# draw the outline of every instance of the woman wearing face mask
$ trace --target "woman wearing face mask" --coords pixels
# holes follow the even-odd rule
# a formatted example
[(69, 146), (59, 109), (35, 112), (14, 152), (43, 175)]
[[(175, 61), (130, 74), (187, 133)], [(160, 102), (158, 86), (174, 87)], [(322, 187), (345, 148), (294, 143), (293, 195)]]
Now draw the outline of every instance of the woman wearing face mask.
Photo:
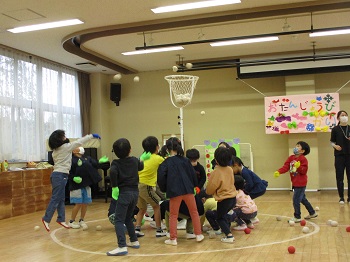
[(348, 115), (346, 111), (342, 110), (337, 113), (337, 120), (339, 121), (338, 125), (333, 128), (331, 132), (331, 136), (330, 140), (331, 144), (334, 149), (335, 162), (334, 162), (336, 174), (337, 187), (340, 200), (339, 201), (340, 204), (344, 204), (344, 171), (345, 169), (348, 183), (348, 195), (347, 202), (350, 203), (350, 180), (349, 182), (350, 176), (350, 129), (348, 123)]

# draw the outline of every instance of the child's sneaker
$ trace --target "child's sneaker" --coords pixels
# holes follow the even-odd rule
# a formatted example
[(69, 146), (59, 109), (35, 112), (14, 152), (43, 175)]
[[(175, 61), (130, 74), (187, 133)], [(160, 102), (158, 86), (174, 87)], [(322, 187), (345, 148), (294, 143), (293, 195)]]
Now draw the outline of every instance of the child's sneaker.
[(178, 222), (177, 227), (178, 230), (185, 230), (186, 228), (187, 220), (186, 219), (182, 219), (182, 220)]
[(166, 236), (167, 232), (162, 230), (157, 230), (156, 233), (156, 237), (161, 237)]
[(111, 214), (108, 218), (111, 224), (114, 225), (115, 225), (115, 214)]
[(251, 219), (251, 223), (256, 224), (260, 223), (259, 222), (259, 220), (256, 216), (255, 218)]
[(319, 217), (318, 216), (318, 214), (316, 212), (312, 215), (310, 215), (310, 214), (304, 217), (304, 219), (311, 219)]
[(140, 248), (140, 244), (139, 241), (135, 241), (133, 242), (128, 242), (126, 243), (128, 247), (135, 248), (136, 249)]
[(211, 228), (209, 226), (205, 225), (202, 227), (202, 231), (204, 232), (208, 232)]
[(123, 247), (121, 248), (119, 247), (115, 249), (106, 253), (108, 257), (109, 256), (119, 256), (126, 255), (128, 254), (127, 247)]
[(233, 236), (228, 236), (221, 238), (221, 242), (228, 243), (233, 243), (235, 239), (234, 238)]
[(170, 245), (176, 246), (177, 244), (177, 240), (175, 239), (172, 240), (170, 239), (167, 240), (166, 239), (164, 243)]
[(233, 227), (233, 230), (240, 231), (244, 231), (247, 227), (247, 225), (245, 224), (241, 224), (243, 225), (239, 225), (235, 227)]
[(83, 230), (87, 230), (88, 228), (87, 224), (83, 221), (85, 220), (81, 220), (80, 219), (79, 224), (82, 228)]
[(152, 217), (151, 217), (146, 213), (143, 218), (144, 218), (145, 221), (153, 221)]
[(195, 239), (196, 237), (196, 235), (192, 233), (186, 233), (186, 238), (189, 239)]
[(253, 223), (249, 223), (248, 225), (247, 223), (247, 227), (251, 229), (254, 229), (255, 227)]
[(209, 234), (211, 234), (211, 232), (214, 232), (216, 236), (217, 235), (223, 234), (222, 233), (221, 229), (217, 229), (219, 230), (211, 230), (206, 232)]
[[(155, 221), (152, 221), (149, 223), (152, 228), (156, 229), (157, 228), (156, 223)], [(166, 229), (166, 226), (162, 223), (161, 222), (161, 227), (162, 229)]]
[(47, 222), (43, 219), (42, 218), (42, 222), (47, 232), (50, 232), (49, 223)]
[(294, 218), (296, 217), (293, 218), (289, 220), (288, 219), (288, 223), (291, 222), (300, 223), (301, 222), (301, 218)]
[(201, 233), (200, 235), (196, 235), (196, 240), (197, 242), (201, 242), (204, 238), (204, 237)]
[(78, 223), (74, 221), (70, 221), (68, 224), (68, 226), (74, 229), (79, 229), (81, 227), (80, 223)]
[(70, 226), (65, 223), (67, 222), (62, 222), (56, 221), (58, 224), (67, 229), (70, 229)]
[(135, 230), (135, 233), (137, 237), (143, 237), (145, 234), (139, 230)]

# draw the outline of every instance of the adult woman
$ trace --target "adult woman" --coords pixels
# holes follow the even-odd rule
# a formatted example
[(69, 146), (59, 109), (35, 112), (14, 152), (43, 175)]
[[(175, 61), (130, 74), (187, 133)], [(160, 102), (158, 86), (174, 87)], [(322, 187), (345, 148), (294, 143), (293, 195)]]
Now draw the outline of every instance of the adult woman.
[(330, 140), (331, 144), (334, 149), (335, 162), (334, 162), (336, 174), (337, 187), (340, 200), (339, 201), (340, 204), (344, 204), (344, 169), (346, 173), (348, 185), (348, 196), (347, 201), (349, 204), (350, 193), (349, 188), (350, 190), (350, 181), (349, 183), (350, 175), (350, 129), (348, 123), (348, 115), (346, 111), (340, 110), (337, 114), (337, 120), (339, 121), (338, 125), (333, 128), (331, 132), (331, 136)]

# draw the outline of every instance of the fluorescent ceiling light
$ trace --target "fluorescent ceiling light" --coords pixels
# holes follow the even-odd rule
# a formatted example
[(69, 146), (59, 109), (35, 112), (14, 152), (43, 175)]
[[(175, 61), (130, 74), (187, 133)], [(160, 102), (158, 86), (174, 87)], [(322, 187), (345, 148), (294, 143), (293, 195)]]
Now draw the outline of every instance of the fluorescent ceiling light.
[(310, 37), (327, 36), (336, 35), (346, 34), (350, 34), (350, 29), (343, 29), (341, 30), (333, 30), (320, 32), (310, 33), (309, 36)]
[(78, 19), (72, 19), (70, 20), (66, 20), (54, 22), (39, 24), (26, 26), (18, 27), (11, 29), (6, 30), (13, 33), (19, 33), (33, 31), (41, 30), (46, 29), (54, 28), (67, 26), (80, 24), (85, 23)]
[(239, 0), (211, 0), (209, 1), (203, 1), (191, 3), (182, 4), (167, 6), (151, 9), (154, 13), (158, 13), (173, 12), (177, 11), (195, 9), (209, 7), (219, 6), (233, 4), (241, 3), (241, 1)]
[(121, 53), (124, 55), (134, 55), (143, 54), (152, 53), (163, 52), (179, 50), (185, 49), (181, 46), (172, 46), (172, 47), (154, 48), (145, 49), (133, 51)]
[(217, 46), (235, 45), (241, 44), (252, 43), (262, 42), (273, 41), (279, 40), (280, 39), (276, 36), (272, 36), (274, 37), (266, 37), (256, 38), (244, 39), (232, 40), (217, 42), (211, 43), (210, 45), (214, 47)]

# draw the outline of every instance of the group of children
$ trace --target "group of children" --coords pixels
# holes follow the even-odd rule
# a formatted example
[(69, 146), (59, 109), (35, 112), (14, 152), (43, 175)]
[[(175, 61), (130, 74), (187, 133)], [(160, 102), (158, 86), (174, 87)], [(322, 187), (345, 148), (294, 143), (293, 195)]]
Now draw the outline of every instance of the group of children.
[[(138, 238), (144, 236), (141, 227), (142, 220), (149, 203), (153, 208), (156, 227), (156, 237), (169, 236), (165, 244), (177, 246), (177, 223), (179, 217), (188, 219), (188, 224), (186, 228), (186, 237), (201, 242), (204, 238), (202, 233), (203, 217), (206, 217), (214, 233), (218, 234), (225, 233), (221, 240), (225, 243), (234, 243), (234, 237), (231, 231), (231, 222), (237, 223), (232, 230), (243, 230), (248, 227), (254, 229), (254, 224), (258, 222), (257, 213), (257, 207), (253, 199), (264, 194), (268, 183), (246, 167), (236, 155), (234, 148), (223, 142), (215, 151), (214, 156), (213, 170), (208, 175), (208, 181), (203, 167), (198, 163), (199, 153), (196, 149), (187, 150), (186, 158), (179, 138), (171, 137), (166, 142), (166, 158), (158, 154), (159, 149), (158, 139), (152, 135), (143, 140), (142, 145), (145, 152), (138, 158), (130, 156), (131, 146), (128, 140), (124, 138), (118, 139), (113, 145), (113, 150), (118, 158), (112, 161), (110, 171), (113, 201), (114, 205), (110, 213), (114, 213), (113, 220), (119, 247), (106, 253), (110, 256), (119, 256), (128, 254), (127, 247), (140, 248)], [(76, 205), (73, 209), (71, 219), (68, 226), (65, 222), (64, 209), (64, 193), (62, 196), (62, 187), (67, 181), (70, 165), (72, 160), (71, 153), (78, 154), (77, 166), (83, 151), (78, 146), (92, 137), (100, 138), (97, 134), (89, 135), (70, 144), (65, 137), (64, 131), (58, 129), (59, 133), (49, 139), (49, 145), (53, 149), (54, 171), (51, 176), (53, 194), (47, 210), (42, 220), (47, 232), (54, 210), (58, 211), (57, 222), (65, 228), (87, 228), (84, 219), (87, 203), (78, 201), (85, 199), (91, 202), (91, 192), (88, 191), (84, 177), (76, 174), (70, 176), (72, 184), (77, 186), (71, 188), (77, 195), (71, 195), (71, 199), (77, 198)], [(299, 141), (294, 150), (294, 154), (287, 159), (283, 166), (275, 172), (273, 176), (278, 177), (281, 173), (290, 172), (294, 193), (293, 199), (294, 213), (293, 221), (301, 222), (300, 202), (306, 207), (309, 213), (304, 219), (316, 218), (317, 214), (306, 198), (305, 193), (308, 164), (305, 156), (311, 151), (307, 142)], [(166, 199), (162, 204), (165, 216), (161, 216), (160, 197), (156, 192), (157, 187), (165, 193)], [(165, 217), (168, 233), (162, 229), (161, 217)], [(81, 218), (78, 223), (73, 220), (81, 209)], [(129, 241), (126, 241), (125, 228), (129, 236)], [(137, 210), (135, 227), (133, 220)], [(60, 139), (54, 143), (50, 141), (58, 138)]]

